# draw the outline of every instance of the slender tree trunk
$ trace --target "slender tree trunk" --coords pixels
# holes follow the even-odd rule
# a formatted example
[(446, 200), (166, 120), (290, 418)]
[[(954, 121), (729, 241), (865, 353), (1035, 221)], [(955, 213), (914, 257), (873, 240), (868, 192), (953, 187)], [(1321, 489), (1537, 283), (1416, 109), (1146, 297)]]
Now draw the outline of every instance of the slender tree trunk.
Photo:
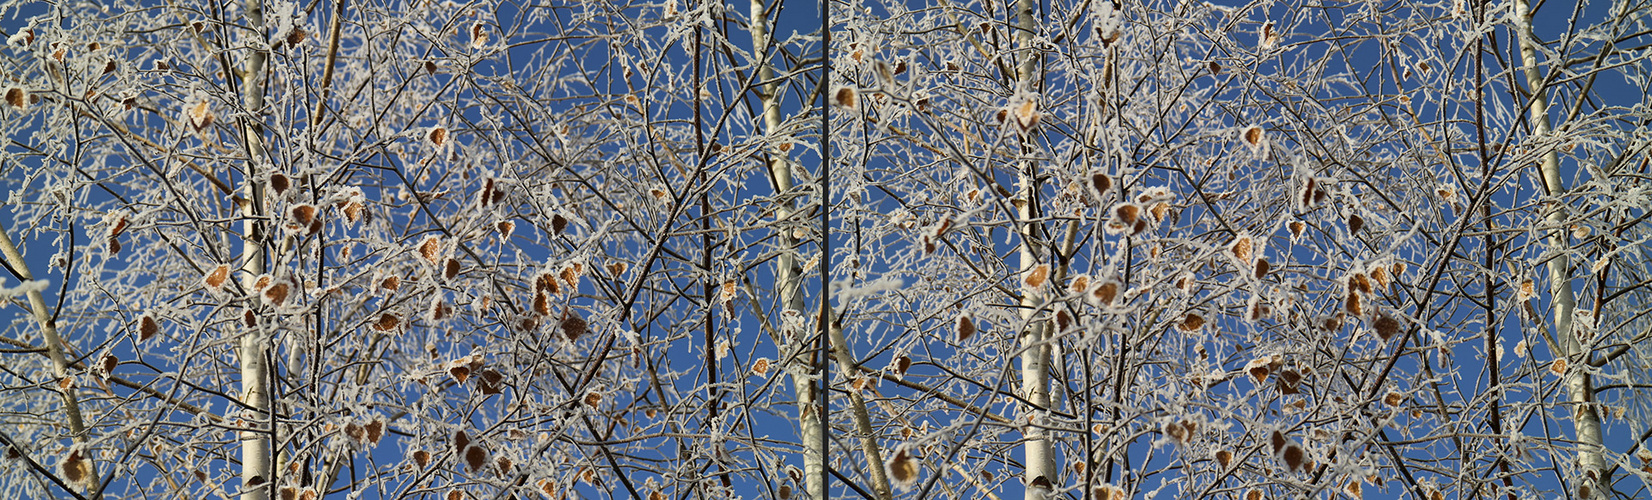
[[(815, 372), (799, 345), (806, 336), (806, 332), (782, 329), (787, 354), (795, 354), (785, 360), (797, 397), (801, 440), (804, 450), (804, 464), (805, 488), (808, 495), (818, 494), (825, 483), (824, 452), (820, 446), (823, 429), (822, 415), (818, 415), (814, 382), (808, 375)], [(779, 86), (775, 80), (775, 70), (769, 61), (770, 23), (764, 0), (752, 0), (750, 4), (752, 55), (756, 57), (760, 97), (762, 104), (762, 131), (771, 138), (780, 130), (781, 118), (777, 94)], [(801, 273), (796, 252), (798, 240), (787, 227), (781, 227), (782, 251), (776, 263), (774, 287), (783, 308), (803, 314), (805, 305), (801, 291)], [(791, 165), (785, 152), (770, 146), (767, 157), (767, 166), (774, 184), (773, 191), (778, 196), (787, 196), (793, 189)], [(775, 220), (789, 220), (795, 211), (795, 204), (788, 197), (775, 208)]]
[[(42, 332), (48, 356), (52, 364), (54, 378), (61, 380), (72, 375), (64, 350), (66, 344), (59, 335), (49, 307), (40, 290), (30, 290), (27, 294), (31, 311)], [(86, 443), (88, 438), (83, 416), (78, 403), (78, 384), (59, 386), (64, 400), (64, 410), (67, 416), (72, 440), (77, 446)], [(0, 225), (0, 251), (24, 281), (34, 280), (32, 274), (20, 251), (4, 228)], [(94, 491), (98, 488), (98, 475), (89, 450), (85, 450), (83, 455), (88, 465), (86, 479), (82, 484), (87, 492)]]
[[(1026, 329), (1022, 335), (1021, 371), (1022, 395), (1029, 402), (1028, 414), (1039, 415), (1050, 406), (1049, 379), (1050, 348), (1045, 342), (1050, 333), (1044, 322), (1032, 319), (1043, 303), (1042, 292), (1037, 288), (1024, 286), (1021, 290), (1020, 313)], [(1047, 432), (1039, 421), (1023, 426), (1025, 459), (1025, 480), (1028, 485), (1053, 485), (1052, 446)], [(1031, 228), (1031, 197), (1036, 195), (1036, 187), (1031, 175), (1024, 175), (1022, 193), (1029, 201), (1019, 211), (1025, 228), (1019, 256), (1021, 276), (1026, 276), (1039, 264), (1030, 239), (1033, 235)], [(1029, 500), (1042, 499), (1049, 489), (1027, 488), (1025, 497)]]
[[(246, 425), (250, 430), (241, 432), (242, 500), (266, 500), (273, 485), (272, 446), (273, 420), (268, 418), (270, 403), (267, 349), (268, 339), (255, 327), (241, 335), (239, 342), (240, 379), (242, 387), (242, 400), (250, 410)], [(242, 103), (249, 116), (242, 118), (241, 129), (242, 139), (248, 155), (241, 196), (245, 197), (242, 244), (243, 271), (249, 276), (259, 276), (266, 272), (262, 242), (267, 225), (259, 222), (266, 212), (263, 175), (258, 169), (265, 155), (258, 118), (264, 106), (263, 91), (267, 52), (255, 48), (247, 56), (240, 87)], [(264, 28), (262, 0), (245, 0), (244, 7), (249, 26), (262, 36)]]
[[(1022, 394), (1032, 407), (1027, 409), (1030, 414), (1037, 415), (1050, 406), (1049, 375), (1050, 350), (1045, 341), (1049, 333), (1047, 328), (1032, 319), (1042, 302), (1041, 292), (1038, 288), (1023, 286), (1020, 313), (1027, 327), (1022, 336), (1021, 372)], [(1047, 432), (1038, 421), (1023, 427), (1025, 463), (1024, 480), (1029, 487), (1024, 491), (1026, 500), (1038, 500), (1045, 497), (1054, 480), (1051, 443)], [(1029, 160), (1024, 163), (1020, 178), (1019, 192), (1022, 200), (1017, 215), (1021, 220), (1022, 240), (1018, 255), (1020, 275), (1025, 276), (1040, 264), (1034, 244), (1036, 236), (1033, 228), (1036, 206), (1035, 200), (1039, 193), (1035, 163)], [(1018, 89), (1023, 98), (1036, 100), (1038, 84), (1038, 58), (1033, 46), (1033, 35), (1038, 30), (1034, 16), (1037, 5), (1034, 0), (1017, 0), (1018, 45), (1023, 51), (1018, 73)]]
[[(1597, 496), (1603, 489), (1600, 479), (1605, 470), (1600, 417), (1596, 409), (1590, 376), (1584, 371), (1589, 359), (1582, 343), (1573, 330), (1575, 298), (1571, 284), (1569, 239), (1564, 227), (1567, 215), (1561, 199), (1564, 194), (1557, 151), (1551, 148), (1543, 157), (1540, 174), (1543, 185), (1551, 199), (1545, 223), (1550, 226), (1548, 252), (1549, 287), (1551, 294), (1555, 340), (1561, 356), (1568, 360), (1571, 367), (1564, 374), (1564, 386), (1572, 405), (1571, 413), (1577, 433), (1579, 475), (1573, 481), (1589, 486)], [(1514, 21), (1519, 43), (1524, 74), (1531, 97), (1529, 113), (1533, 136), (1541, 138), (1551, 133), (1544, 76), (1538, 66), (1538, 42), (1532, 30), (1530, 7), (1526, 0), (1514, 0)]]
[[(893, 492), (887, 472), (883, 466), (885, 462), (877, 441), (865, 400), (860, 390), (852, 387), (848, 392), (850, 399), (850, 408), (862, 446), (862, 450), (869, 464), (868, 468), (872, 476), (872, 492), (877, 499), (893, 499)], [(846, 338), (840, 325), (835, 322), (830, 326), (832, 351), (842, 373), (865, 377), (870, 375), (857, 374), (857, 369)]]

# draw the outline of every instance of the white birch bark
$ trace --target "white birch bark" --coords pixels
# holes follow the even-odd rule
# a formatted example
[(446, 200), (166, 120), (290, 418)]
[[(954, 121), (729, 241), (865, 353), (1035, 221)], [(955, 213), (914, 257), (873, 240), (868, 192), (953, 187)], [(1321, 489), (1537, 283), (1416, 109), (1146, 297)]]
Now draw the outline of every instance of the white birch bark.
[[(804, 469), (806, 495), (817, 495), (825, 483), (824, 451), (819, 446), (823, 430), (821, 416), (816, 414), (816, 398), (814, 381), (807, 374), (815, 372), (800, 349), (793, 348), (786, 351), (799, 354), (789, 357), (786, 363), (796, 393), (801, 442), (804, 450)], [(781, 129), (781, 117), (777, 94), (779, 86), (775, 79), (775, 70), (769, 60), (770, 24), (764, 0), (751, 0), (750, 5), (752, 52), (756, 60), (762, 109), (762, 130), (766, 136), (773, 138)], [(801, 271), (796, 255), (797, 240), (789, 229), (782, 229), (781, 241), (782, 252), (776, 262), (775, 277), (775, 291), (784, 309), (804, 313), (804, 302), (801, 290)], [(774, 146), (768, 149), (768, 168), (774, 183), (773, 190), (776, 195), (783, 196), (794, 188), (791, 167), (786, 154)], [(788, 220), (796, 210), (793, 202), (788, 199), (780, 204), (774, 211), (776, 220)], [(802, 331), (785, 331), (786, 342), (801, 342), (805, 335)]]
[[(266, 500), (273, 485), (272, 446), (268, 415), (270, 406), (269, 369), (266, 353), (267, 340), (258, 329), (248, 329), (239, 339), (239, 357), (242, 402), (248, 406), (246, 425), (250, 430), (241, 432), (242, 500)], [(244, 217), (241, 244), (242, 268), (247, 276), (258, 276), (266, 273), (261, 232), (268, 228), (259, 221), (266, 214), (262, 173), (259, 167), (265, 155), (258, 118), (264, 105), (263, 92), (267, 53), (260, 48), (248, 52), (240, 87), (242, 104), (250, 116), (243, 118), (241, 134), (248, 156), (241, 194), (247, 200), (242, 207)], [(248, 24), (258, 33), (264, 33), (263, 0), (245, 0), (244, 7)], [(253, 41), (255, 47), (263, 45), (263, 40)]]
[[(38, 290), (29, 290), (27, 294), (31, 312), (41, 329), (48, 356), (52, 364), (54, 378), (60, 380), (73, 374), (63, 348), (67, 345), (59, 335), (51, 313), (42, 293)], [(67, 416), (72, 440), (76, 445), (85, 444), (88, 438), (78, 399), (78, 384), (70, 384), (59, 388), (64, 400), (64, 411)], [(34, 279), (23, 256), (2, 225), (0, 228), (0, 251), (24, 281)], [(88, 453), (88, 481), (82, 483), (88, 493), (98, 488), (98, 476), (95, 464)]]
[[(1050, 405), (1048, 364), (1050, 353), (1045, 341), (1049, 329), (1031, 319), (1042, 303), (1039, 289), (1023, 286), (1020, 313), (1027, 330), (1022, 335), (1021, 374), (1022, 394), (1032, 407), (1026, 409), (1029, 415), (1038, 415)], [(1055, 479), (1052, 470), (1052, 448), (1047, 432), (1035, 421), (1023, 427), (1024, 443), (1025, 484), (1030, 485), (1025, 491), (1026, 500), (1042, 500)], [(1018, 45), (1024, 52), (1019, 62), (1018, 81), (1019, 93), (1028, 99), (1036, 99), (1038, 60), (1033, 50), (1033, 35), (1038, 30), (1034, 16), (1037, 3), (1032, 0), (1017, 0)], [(1018, 216), (1021, 220), (1022, 240), (1018, 255), (1020, 275), (1025, 276), (1039, 264), (1031, 227), (1034, 216), (1035, 198), (1039, 193), (1034, 162), (1024, 162), (1020, 180), (1019, 193), (1023, 202), (1018, 208)], [(1032, 487), (1042, 484), (1047, 488)]]
[[(1567, 359), (1572, 367), (1565, 372), (1563, 384), (1572, 405), (1571, 413), (1577, 433), (1579, 474), (1574, 480), (1588, 485), (1598, 495), (1602, 490), (1599, 480), (1605, 469), (1600, 417), (1595, 407), (1591, 379), (1584, 370), (1589, 359), (1582, 343), (1572, 330), (1575, 310), (1575, 294), (1570, 282), (1570, 245), (1565, 225), (1567, 214), (1560, 200), (1564, 194), (1557, 151), (1551, 148), (1544, 154), (1540, 169), (1541, 180), (1552, 199), (1545, 222), (1550, 227), (1548, 251), (1549, 288), (1553, 299), (1552, 313), (1559, 353)], [(1529, 113), (1533, 136), (1542, 137), (1551, 133), (1544, 77), (1538, 66), (1538, 43), (1532, 30), (1530, 6), (1526, 0), (1513, 0), (1513, 19), (1519, 40), (1521, 59), (1525, 79), (1531, 98)]]
[[(887, 472), (884, 467), (885, 461), (878, 445), (865, 400), (860, 390), (852, 387), (848, 392), (850, 399), (850, 408), (856, 427), (856, 431), (862, 444), (862, 450), (869, 465), (868, 469), (872, 476), (872, 494), (879, 499), (893, 499), (893, 491)], [(835, 323), (830, 326), (832, 350), (835, 359), (844, 374), (856, 374), (856, 365), (849, 349), (849, 344), (841, 327)]]

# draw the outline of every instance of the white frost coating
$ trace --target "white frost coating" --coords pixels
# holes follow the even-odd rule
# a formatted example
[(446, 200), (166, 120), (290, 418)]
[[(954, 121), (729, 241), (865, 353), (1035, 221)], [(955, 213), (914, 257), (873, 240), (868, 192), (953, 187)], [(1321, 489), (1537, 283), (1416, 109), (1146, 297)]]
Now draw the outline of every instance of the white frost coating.
[(869, 282), (859, 287), (847, 287), (848, 282), (841, 281), (834, 284), (834, 294), (842, 300), (847, 301), (899, 289), (905, 286), (904, 279), (888, 277)]
[(4, 286), (6, 281), (0, 277), (0, 298), (8, 298), (21, 297), (33, 292), (42, 292), (48, 288), (51, 283), (47, 280), (40, 279), (23, 281), (15, 287), (8, 288)]
[(1102, 37), (1110, 40), (1115, 38), (1119, 33), (1122, 28), (1122, 24), (1121, 13), (1114, 9), (1112, 3), (1103, 1), (1105, 2), (1095, 2), (1095, 29)]

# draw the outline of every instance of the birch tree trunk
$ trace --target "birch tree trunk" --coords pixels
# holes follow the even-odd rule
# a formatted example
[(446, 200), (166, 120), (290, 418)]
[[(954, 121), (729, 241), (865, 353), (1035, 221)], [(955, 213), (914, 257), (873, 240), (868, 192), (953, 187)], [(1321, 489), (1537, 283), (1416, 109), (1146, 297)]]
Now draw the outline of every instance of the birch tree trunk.
[[(889, 477), (884, 466), (885, 461), (879, 447), (864, 396), (859, 389), (851, 387), (848, 393), (850, 401), (850, 409), (869, 467), (871, 473), (873, 494), (877, 499), (893, 499), (893, 491)], [(840, 325), (834, 321), (830, 327), (830, 340), (834, 357), (843, 373), (856, 377), (856, 365), (847, 340)], [(827, 317), (835, 317), (829, 313)]]
[[(65, 343), (59, 335), (50, 310), (40, 290), (29, 290), (27, 295), (31, 311), (36, 322), (40, 327), (45, 348), (53, 367), (53, 377), (59, 380), (72, 376), (69, 362), (64, 352)], [(87, 433), (77, 394), (78, 383), (60, 384), (59, 389), (64, 400), (64, 411), (67, 416), (72, 440), (77, 446), (87, 443)], [(0, 252), (25, 282), (34, 279), (26, 261), (4, 226), (0, 224)], [(81, 456), (85, 464), (85, 481), (81, 481), (84, 491), (91, 492), (98, 489), (98, 477), (95, 462), (91, 459), (89, 451), (83, 450)]]
[[(1571, 413), (1577, 434), (1579, 475), (1573, 480), (1597, 492), (1603, 491), (1599, 482), (1606, 468), (1601, 451), (1603, 443), (1600, 417), (1595, 406), (1591, 380), (1585, 369), (1590, 360), (1583, 344), (1572, 330), (1575, 310), (1575, 296), (1571, 281), (1570, 244), (1565, 227), (1567, 215), (1562, 200), (1566, 192), (1561, 180), (1558, 153), (1551, 147), (1543, 156), (1540, 171), (1542, 184), (1551, 199), (1545, 221), (1549, 225), (1548, 264), (1555, 341), (1558, 352), (1573, 367), (1565, 371), (1563, 381), (1571, 407)], [(1538, 43), (1533, 32), (1531, 21), (1532, 12), (1527, 0), (1514, 0), (1514, 17), (1525, 80), (1531, 96), (1528, 113), (1533, 135), (1539, 138), (1551, 134), (1544, 75), (1538, 65)]]
[[(274, 484), (272, 446), (273, 421), (270, 417), (269, 370), (267, 351), (268, 339), (260, 325), (244, 331), (239, 340), (240, 379), (242, 386), (242, 401), (247, 407), (246, 430), (241, 432), (242, 500), (266, 500)], [(259, 170), (265, 154), (259, 117), (264, 106), (263, 96), (267, 54), (263, 49), (263, 40), (252, 40), (253, 49), (247, 56), (240, 83), (241, 100), (246, 113), (240, 125), (243, 144), (247, 157), (241, 194), (246, 200), (242, 206), (244, 219), (240, 253), (245, 276), (256, 277), (267, 273), (262, 239), (269, 225), (260, 223), (265, 214), (264, 173)], [(244, 0), (247, 21), (255, 33), (264, 33), (263, 0)], [(259, 302), (255, 296), (248, 305)]]
[[(803, 354), (802, 343), (804, 332), (783, 328), (781, 334), (785, 352), (792, 355), (785, 360), (786, 371), (792, 378), (795, 392), (804, 462), (805, 487), (808, 495), (813, 495), (822, 490), (825, 481), (824, 452), (820, 447), (823, 423), (820, 415), (815, 415), (816, 398), (814, 381), (806, 374), (815, 372)], [(756, 58), (762, 114), (762, 132), (772, 140), (781, 129), (781, 116), (777, 94), (779, 87), (773, 66), (770, 62), (770, 21), (764, 0), (752, 0), (750, 4), (752, 54)], [(804, 302), (801, 292), (801, 273), (796, 252), (798, 241), (790, 229), (781, 225), (781, 252), (776, 262), (774, 290), (784, 310), (803, 314)], [(795, 212), (795, 205), (789, 197), (793, 189), (791, 166), (786, 153), (771, 145), (767, 150), (767, 167), (772, 176), (774, 194), (782, 200), (773, 212), (776, 221), (788, 221)]]
[[(1042, 304), (1040, 287), (1023, 280), (1019, 313), (1026, 328), (1022, 335), (1021, 373), (1022, 393), (1030, 405), (1026, 412), (1034, 419), (1023, 427), (1025, 462), (1024, 481), (1029, 486), (1025, 491), (1025, 498), (1031, 500), (1044, 499), (1053, 483), (1052, 448), (1048, 434), (1037, 417), (1050, 406), (1049, 375), (1050, 349), (1045, 342), (1049, 333), (1042, 323), (1033, 319)], [(1018, 255), (1020, 275), (1026, 278), (1039, 264), (1038, 253), (1034, 247), (1037, 235), (1033, 228), (1036, 212), (1036, 199), (1039, 193), (1035, 160), (1025, 160), (1022, 167), (1019, 190), (1022, 203), (1018, 208), (1022, 240)], [(1032, 0), (1017, 0), (1017, 45), (1023, 50), (1018, 73), (1018, 94), (1037, 103), (1038, 73), (1038, 59), (1033, 44), (1037, 28), (1034, 17), (1037, 4)]]

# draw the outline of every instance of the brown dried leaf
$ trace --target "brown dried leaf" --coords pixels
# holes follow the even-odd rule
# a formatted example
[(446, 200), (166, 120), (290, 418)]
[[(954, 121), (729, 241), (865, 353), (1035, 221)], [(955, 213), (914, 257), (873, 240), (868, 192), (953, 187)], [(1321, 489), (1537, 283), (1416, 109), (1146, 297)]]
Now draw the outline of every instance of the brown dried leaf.
[(1268, 358), (1256, 358), (1249, 362), (1246, 367), (1247, 372), (1258, 385), (1264, 382), (1271, 372), (1270, 362)]
[(531, 310), (536, 314), (542, 316), (548, 316), (552, 313), (549, 295), (543, 289), (536, 292), (532, 302)]
[(365, 433), (365, 440), (370, 444), (376, 444), (383, 438), (385, 423), (378, 420), (373, 420), (363, 426)]
[(1373, 327), (1375, 331), (1382, 340), (1388, 340), (1398, 334), (1403, 326), (1401, 322), (1392, 315), (1385, 313), (1379, 313), (1378, 317), (1373, 322)]
[(1253, 239), (1247, 235), (1242, 235), (1235, 238), (1228, 248), (1230, 255), (1241, 262), (1247, 263), (1251, 263), (1254, 247)]
[(291, 31), (286, 35), (285, 40), (288, 46), (297, 45), (305, 40), (307, 36), (307, 31), (299, 27), (293, 27)]
[(397, 330), (401, 323), (399, 316), (385, 311), (373, 325), (374, 330), (381, 332), (389, 332)]
[(479, 471), (486, 463), (488, 456), (487, 450), (478, 445), (474, 445), (466, 449), (464, 456), (464, 461), (471, 472)]
[(301, 226), (308, 226), (315, 221), (315, 217), (318, 209), (314, 205), (304, 204), (297, 204), (289, 207), (289, 217), (296, 223)]
[(1171, 214), (1171, 205), (1166, 202), (1160, 202), (1153, 205), (1149, 212), (1153, 220), (1158, 221), (1165, 221)]
[(1298, 197), (1303, 208), (1311, 208), (1320, 198), (1316, 179), (1310, 177), (1306, 180), (1302, 190), (1299, 193)]
[(456, 430), (453, 436), (453, 440), (454, 450), (456, 454), (462, 454), (465, 449), (469, 447), (472, 441), (467, 432), (463, 430)]
[(1245, 129), (1243, 136), (1245, 143), (1250, 147), (1255, 148), (1260, 147), (1264, 138), (1264, 130), (1259, 126), (1254, 126), (1254, 125)]
[(838, 106), (848, 108), (856, 108), (858, 99), (857, 93), (853, 88), (843, 87), (837, 90), (834, 95), (834, 103)]
[(1287, 467), (1287, 471), (1307, 470), (1309, 466), (1305, 450), (1294, 443), (1286, 446), (1280, 455)]
[(425, 260), (432, 265), (437, 264), (440, 257), (441, 245), (440, 236), (431, 235), (424, 238), (418, 248), (419, 255)]
[(29, 100), (27, 91), (21, 88), (13, 87), (7, 90), (5, 97), (6, 103), (14, 108), (21, 109), (27, 106)]
[(1260, 301), (1252, 302), (1249, 312), (1249, 319), (1252, 321), (1258, 321), (1271, 315), (1271, 308), (1266, 304)]
[(210, 126), (214, 120), (214, 116), (211, 110), (209, 101), (202, 100), (189, 108), (187, 113), (189, 122), (195, 131), (200, 131)]
[(227, 283), (230, 273), (230, 267), (226, 264), (221, 264), (217, 266), (203, 278), (203, 282), (206, 287), (215, 292), (221, 291), (223, 286)]
[(1095, 171), (1090, 174), (1090, 188), (1094, 190), (1094, 194), (1096, 195), (1098, 200), (1108, 192), (1112, 188), (1113, 181), (1111, 176), (1103, 172)]
[(502, 373), (491, 368), (482, 370), (479, 374), (478, 388), (483, 395), (501, 394), (504, 387), (504, 377)]
[(63, 474), (63, 478), (72, 483), (81, 484), (87, 483), (94, 479), (91, 461), (80, 449), (72, 449), (68, 455), (60, 464)]
[(440, 296), (434, 296), (427, 311), (427, 318), (432, 322), (444, 320), (452, 311), (452, 307), (445, 303)]
[(1141, 211), (1140, 207), (1134, 204), (1124, 203), (1116, 206), (1114, 210), (1114, 220), (1129, 227), (1137, 222)]
[(588, 323), (576, 312), (570, 311), (564, 311), (560, 326), (565, 336), (570, 342), (576, 341), (587, 332)]
[(273, 306), (278, 307), (282, 306), (289, 295), (289, 286), (285, 281), (274, 283), (264, 289), (263, 296), (266, 301)]
[(559, 275), (562, 281), (571, 289), (577, 289), (579, 276), (574, 267), (572, 266), (565, 266), (560, 270)]
[(1023, 287), (1034, 289), (1040, 288), (1047, 282), (1050, 272), (1050, 266), (1047, 264), (1040, 264), (1029, 271), (1023, 278)]
[(99, 359), (98, 370), (98, 375), (102, 378), (107, 379), (117, 367), (119, 363), (119, 359), (115, 356), (111, 354), (104, 354)]
[(1550, 372), (1557, 376), (1564, 376), (1569, 368), (1568, 360), (1564, 358), (1560, 358), (1555, 360), (1549, 367)]
[(1119, 289), (1119, 283), (1111, 281), (1106, 281), (1094, 286), (1090, 291), (1089, 296), (1092, 303), (1102, 306), (1108, 306), (1112, 304), (1118, 295)]
[(1279, 373), (1275, 384), (1282, 394), (1295, 394), (1299, 393), (1298, 386), (1302, 379), (1302, 375), (1298, 372), (1293, 370), (1286, 370)]
[(568, 225), (568, 220), (560, 214), (553, 214), (551, 221), (553, 232), (557, 234), (562, 234)]
[(1015, 112), (1018, 126), (1024, 131), (1030, 130), (1036, 127), (1039, 123), (1041, 118), (1041, 114), (1038, 110), (1036, 101), (1030, 99), (1017, 106)]
[(1089, 277), (1084, 275), (1080, 275), (1075, 277), (1069, 282), (1068, 289), (1070, 292), (1075, 294), (1082, 293), (1089, 287), (1090, 281)]
[(1196, 313), (1188, 313), (1183, 319), (1178, 326), (1184, 331), (1191, 332), (1196, 331), (1203, 327), (1205, 323), (1205, 321), (1203, 317)]
[(358, 201), (349, 201), (344, 206), (342, 210), (345, 215), (346, 219), (352, 223), (356, 223), (365, 219), (365, 208), (364, 204)]
[(144, 314), (139, 317), (139, 340), (140, 342), (149, 340), (159, 333), (160, 328), (158, 323), (153, 317), (148, 314)]
[(916, 459), (910, 455), (906, 449), (902, 448), (897, 450), (888, 463), (889, 476), (894, 486), (904, 489), (910, 488), (916, 483), (919, 471), (919, 467)]
[(1187, 433), (1186, 429), (1182, 426), (1180, 422), (1167, 422), (1163, 427), (1162, 432), (1177, 444), (1185, 444), (1190, 437)]
[(555, 275), (547, 272), (538, 275), (535, 280), (535, 285), (536, 291), (542, 291), (554, 294), (561, 294), (560, 286)]
[(467, 365), (459, 364), (453, 364), (447, 370), (450, 376), (455, 379), (459, 383), (463, 383), (469, 378), (471, 371)]
[(283, 173), (271, 173), (269, 181), (269, 185), (275, 196), (282, 196), (291, 188), (292, 184), (291, 179)]

